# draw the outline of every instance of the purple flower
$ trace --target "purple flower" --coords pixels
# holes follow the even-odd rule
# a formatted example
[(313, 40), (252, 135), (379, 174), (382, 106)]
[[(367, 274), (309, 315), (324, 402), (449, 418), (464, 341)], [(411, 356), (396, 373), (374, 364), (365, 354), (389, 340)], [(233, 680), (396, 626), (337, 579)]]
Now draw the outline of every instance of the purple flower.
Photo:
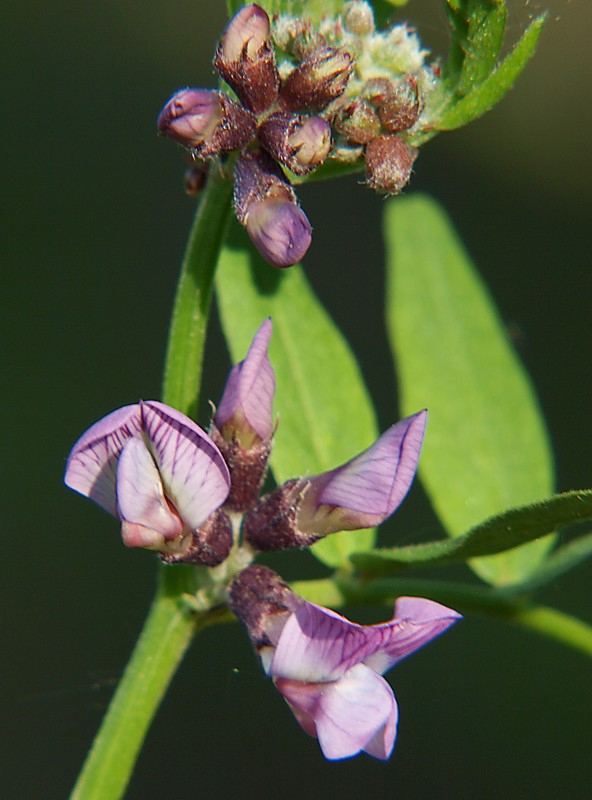
[[(73, 447), (66, 466), (65, 484), (91, 499), (122, 522), (122, 539), (127, 546), (154, 549), (171, 556), (186, 554), (195, 544), (195, 535), (206, 522), (215, 528), (215, 536), (227, 543), (228, 535), (225, 523), (212, 516), (224, 502), (229, 492), (230, 478), (223, 456), (208, 435), (185, 415), (159, 402), (149, 401), (124, 407), (110, 414), (92, 426)], [(207, 553), (205, 564), (211, 556), (209, 540)]]
[(340, 467), (313, 477), (290, 480), (262, 499), (256, 507), (247, 513), (243, 528), (243, 536), (256, 549), (262, 551), (309, 546), (322, 537), (338, 531), (373, 527), (382, 523), (397, 509), (411, 487), (420, 455), (428, 412), (424, 410), (393, 425), (370, 448)]
[(363, 751), (382, 760), (389, 759), (394, 746), (398, 715), (396, 701), (391, 688), (382, 675), (397, 663), (445, 631), (461, 617), (457, 612), (427, 599), (404, 597), (397, 599), (393, 619), (385, 623), (367, 626), (355, 624), (333, 611), (302, 600), (268, 567), (253, 565), (244, 570), (234, 581), (229, 591), (231, 608), (245, 625), (262, 662), (262, 666), (289, 705), (301, 727), (310, 735), (318, 738), (323, 753), (328, 760), (349, 758)]
[(262, 653), (263, 665), (290, 707), (302, 728), (318, 740), (325, 757), (330, 760), (349, 758), (363, 752), (382, 760), (389, 759), (394, 747), (398, 717), (397, 703), (391, 688), (382, 675), (397, 663), (442, 633), (461, 617), (458, 613), (430, 600), (420, 598), (402, 597), (396, 601), (393, 620), (382, 624), (367, 626), (355, 624), (331, 610), (305, 602), (289, 616), (282, 628), (275, 645)]
[(304, 496), (299, 506), (297, 520), (300, 530), (324, 535), (341, 530), (351, 530), (373, 527), (380, 524), (394, 513), (407, 494), (414, 479), (421, 451), (427, 420), (427, 411), (423, 410), (391, 426), (370, 448), (340, 467), (307, 480)]
[(275, 379), (274, 372), (268, 357), (268, 349), (272, 331), (271, 319), (267, 319), (256, 332), (245, 359), (233, 367), (228, 377), (222, 398), (214, 416), (214, 422), (225, 438), (230, 439), (236, 436), (246, 449), (254, 443), (267, 440), (272, 436), (274, 428), (272, 408), (275, 391)]

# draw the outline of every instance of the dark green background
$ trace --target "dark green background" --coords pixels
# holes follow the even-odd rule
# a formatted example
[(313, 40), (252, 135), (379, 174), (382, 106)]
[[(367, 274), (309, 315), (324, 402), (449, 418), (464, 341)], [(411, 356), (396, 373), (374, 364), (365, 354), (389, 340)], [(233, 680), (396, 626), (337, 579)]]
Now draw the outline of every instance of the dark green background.
[[(2, 464), (4, 569), (1, 680), (3, 733), (0, 784), (1, 797), (50, 800), (66, 797), (140, 627), (153, 590), (155, 565), (151, 554), (124, 550), (114, 521), (61, 485), (68, 448), (89, 424), (120, 405), (158, 396), (167, 324), (177, 271), (194, 206), (181, 191), (182, 155), (171, 143), (155, 137), (155, 116), (172, 91), (186, 84), (213, 86), (209, 60), (225, 15), (223, 2), (102, 0), (75, 2), (23, 0), (3, 9), (3, 125), (3, 451)], [(262, 674), (240, 627), (207, 630), (189, 653), (153, 726), (128, 795), (132, 800), (188, 800), (199, 797), (322, 798), (586, 798), (590, 788), (590, 663), (581, 655), (494, 622), (468, 618), (438, 642), (389, 674), (401, 707), (398, 748), (388, 765), (365, 758), (328, 765)], [(592, 283), (590, 260), (590, 5), (584, 0), (542, 2), (511, 2), (510, 37), (517, 38), (529, 15), (550, 7), (550, 19), (535, 60), (501, 107), (465, 130), (439, 137), (423, 149), (410, 190), (430, 191), (446, 205), (494, 293), (539, 390), (557, 452), (559, 489), (592, 486), (590, 406), (590, 339)], [(382, 255), (379, 231), (382, 202), (352, 179), (302, 189), (301, 197), (316, 231), (305, 269), (354, 345), (376, 399), (383, 428), (397, 418), (395, 382), (385, 346), (381, 306)], [(418, 485), (386, 533), (401, 542), (438, 531)], [(590, 618), (589, 565), (547, 589), (543, 600)], [(406, 11), (437, 52), (446, 49), (446, 26), (440, 0), (413, 0)], [(216, 325), (209, 342), (205, 397), (219, 397), (228, 360)], [(303, 576), (307, 557), (283, 558), (281, 569), (288, 578)]]

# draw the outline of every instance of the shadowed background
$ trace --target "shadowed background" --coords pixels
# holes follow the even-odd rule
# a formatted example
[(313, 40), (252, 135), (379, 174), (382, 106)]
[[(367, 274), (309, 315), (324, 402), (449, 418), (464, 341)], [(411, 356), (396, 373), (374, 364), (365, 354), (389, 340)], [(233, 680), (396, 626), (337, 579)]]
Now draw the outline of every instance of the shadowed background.
[[(226, 16), (223, 2), (99, 0), (48, 2), (24, 0), (5, 9), (1, 52), (7, 57), (3, 74), (3, 393), (4, 421), (2, 466), (4, 559), (1, 689), (3, 721), (0, 794), (4, 798), (54, 800), (67, 794), (131, 650), (153, 592), (155, 565), (151, 554), (124, 550), (114, 520), (60, 485), (70, 445), (88, 425), (120, 405), (158, 396), (168, 320), (179, 263), (195, 205), (182, 192), (183, 155), (172, 143), (155, 137), (155, 117), (170, 94), (182, 85), (214, 86), (209, 59)], [(150, 733), (127, 797), (133, 800), (206, 797), (359, 798), (586, 798), (590, 789), (589, 722), (592, 711), (588, 662), (581, 655), (498, 623), (468, 618), (445, 637), (389, 673), (402, 714), (396, 751), (388, 765), (365, 758), (328, 765), (263, 675), (238, 624), (206, 631), (188, 654)], [(536, 57), (502, 106), (465, 129), (438, 137), (422, 150), (409, 191), (428, 191), (445, 204), (493, 292), (540, 393), (556, 449), (559, 489), (592, 486), (589, 353), (592, 285), (589, 224), (591, 115), (589, 39), (592, 11), (584, 0), (510, 3), (509, 39), (516, 40), (531, 14), (552, 10)], [(396, 384), (384, 338), (382, 299), (381, 201), (351, 178), (299, 190), (315, 231), (305, 270), (357, 352), (377, 404), (382, 429), (397, 418)], [(392, 541), (407, 542), (439, 531), (418, 484), (384, 533)], [(590, 619), (589, 566), (549, 587), (542, 600)], [(405, 12), (436, 52), (446, 52), (446, 26), (441, 0), (412, 0)], [(218, 399), (229, 362), (215, 320), (208, 345), (201, 423), (207, 423), (207, 398)], [(273, 561), (288, 579), (321, 572), (308, 556), (289, 554)]]

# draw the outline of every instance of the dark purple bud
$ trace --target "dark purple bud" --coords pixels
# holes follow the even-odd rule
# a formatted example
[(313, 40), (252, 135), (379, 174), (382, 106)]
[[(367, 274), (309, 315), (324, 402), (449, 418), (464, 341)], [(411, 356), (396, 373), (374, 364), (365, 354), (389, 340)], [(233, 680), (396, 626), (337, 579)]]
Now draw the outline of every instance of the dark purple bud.
[(231, 521), (225, 512), (218, 510), (208, 518), (202, 526), (191, 533), (190, 542), (180, 553), (160, 553), (159, 557), (165, 564), (184, 563), (214, 567), (225, 561), (229, 554), (233, 544), (233, 534)]
[(409, 78), (398, 86), (382, 100), (378, 107), (378, 111), (381, 123), (388, 132), (395, 133), (407, 130), (415, 124), (421, 112), (421, 105), (418, 92), (417, 83), (414, 78)]
[(262, 648), (275, 646), (283, 624), (295, 607), (299, 604), (299, 600), (289, 587), (273, 570), (261, 565), (251, 565), (236, 577), (229, 588), (229, 604), (232, 611), (245, 626), (256, 650), (260, 652)]
[(323, 118), (316, 116), (293, 115), (288, 113), (278, 113), (270, 116), (259, 126), (258, 137), (261, 144), (274, 158), (286, 166), (297, 175), (307, 174), (319, 166), (326, 159), (331, 147), (331, 129), (329, 123)]
[(367, 184), (375, 191), (389, 195), (394, 195), (400, 192), (409, 181), (414, 163), (418, 153), (417, 149), (408, 144), (399, 137), (392, 135), (381, 135), (372, 140), (367, 146), (365, 156)]
[(282, 87), (280, 96), (283, 106), (289, 110), (310, 108), (316, 110), (323, 110), (332, 102), (342, 95), (346, 88), (355, 65), (354, 57), (346, 50), (324, 46), (318, 48), (306, 57), (302, 61), (287, 77)]
[(280, 81), (270, 40), (270, 22), (267, 13), (257, 5), (251, 4), (243, 7), (230, 21), (222, 37), (214, 59), (214, 65), (221, 76), (235, 92), (243, 104), (257, 115), (270, 107), (278, 96)]
[(196, 156), (203, 158), (220, 153), (242, 148), (254, 138), (257, 124), (254, 115), (229, 98), (217, 92), (193, 89), (186, 89), (178, 92), (169, 100), (158, 117), (157, 125), (160, 132), (175, 141), (194, 150)]
[(297, 202), (294, 191), (275, 162), (267, 154), (250, 152), (242, 155), (235, 168), (234, 202), (237, 219), (246, 227), (248, 235), (262, 256), (273, 266), (283, 268), (297, 263), (304, 255), (310, 246), (312, 231), (309, 221)]
[(381, 133), (381, 125), (378, 116), (370, 104), (364, 100), (356, 99), (340, 108), (337, 113), (333, 122), (335, 128), (346, 140), (349, 144), (358, 145), (365, 145)]

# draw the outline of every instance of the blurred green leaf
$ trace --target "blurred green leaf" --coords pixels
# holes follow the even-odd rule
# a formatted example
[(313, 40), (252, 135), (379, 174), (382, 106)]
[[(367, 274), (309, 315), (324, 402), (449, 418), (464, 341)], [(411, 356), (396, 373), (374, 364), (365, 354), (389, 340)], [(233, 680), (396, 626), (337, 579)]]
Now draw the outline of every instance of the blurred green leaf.
[[(571, 492), (555, 495), (541, 502), (510, 510), (485, 521), (465, 534), (456, 538), (400, 547), (390, 548), (352, 556), (352, 561), (357, 568), (372, 576), (392, 574), (405, 566), (420, 564), (424, 566), (439, 565), (463, 561), (504, 551), (540, 537), (551, 531), (584, 520), (592, 520), (592, 490)], [(590, 545), (585, 545), (569, 555), (570, 564), (576, 565), (582, 556), (587, 557)], [(556, 557), (557, 553), (548, 558), (543, 568)]]
[(451, 130), (462, 126), (480, 117), (500, 101), (513, 85), (534, 53), (545, 19), (545, 15), (541, 15), (532, 22), (508, 56), (480, 83), (472, 83), (471, 75), (476, 79), (485, 68), (487, 60), (477, 60), (466, 73), (463, 65), (459, 77), (459, 85), (464, 96), (445, 110), (440, 118), (433, 120), (433, 127), (438, 130)]
[[(222, 253), (217, 276), (217, 297), (222, 325), (234, 363), (243, 359), (255, 331), (267, 316), (272, 318), (274, 328), (270, 349), (270, 358), (276, 373), (277, 390), (275, 407), (279, 416), (279, 425), (273, 446), (271, 463), (275, 478), (280, 483), (294, 477), (319, 473), (338, 466), (368, 447), (377, 437), (377, 427), (373, 407), (356, 360), (343, 337), (310, 287), (300, 266), (277, 271), (256, 255), (243, 229), (234, 221), (229, 241)], [(320, 560), (332, 567), (342, 567), (352, 552), (372, 548), (374, 541), (374, 531), (335, 533), (316, 544), (311, 550)]]
[[(421, 195), (389, 201), (386, 211), (385, 231), (388, 260), (387, 321), (399, 378), (403, 415), (418, 407), (427, 406), (430, 414), (424, 451), (420, 463), (420, 476), (448, 535), (457, 537), (483, 520), (511, 508), (539, 501), (552, 493), (553, 466), (546, 430), (532, 386), (510, 343), (493, 302), (443, 211), (434, 201)], [(495, 585), (518, 583), (534, 572), (552, 544), (551, 537), (508, 552), (471, 563), (477, 574)]]

